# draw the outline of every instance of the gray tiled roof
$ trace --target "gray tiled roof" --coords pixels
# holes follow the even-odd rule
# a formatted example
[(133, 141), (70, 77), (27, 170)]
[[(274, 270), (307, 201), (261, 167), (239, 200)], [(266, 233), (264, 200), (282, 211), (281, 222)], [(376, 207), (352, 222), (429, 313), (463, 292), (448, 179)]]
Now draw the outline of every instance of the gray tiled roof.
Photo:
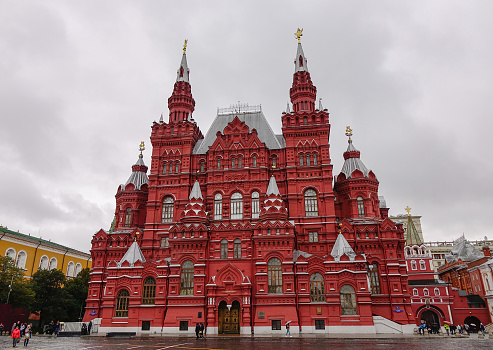
[[(142, 185), (147, 184), (150, 182), (149, 181), (146, 173), (142, 171), (133, 171), (126, 183), (120, 187), (123, 191), (127, 185), (131, 183), (135, 185), (135, 190), (140, 190), (142, 186)], [(144, 166), (143, 157), (141, 153), (138, 160), (135, 165)]]
[(280, 135), (275, 135), (267, 121), (262, 111), (254, 111), (252, 112), (248, 111), (244, 112), (223, 114), (218, 114), (209, 129), (203, 140), (199, 140), (195, 146), (193, 152), (195, 154), (205, 154), (216, 139), (216, 133), (219, 132), (223, 133), (225, 127), (237, 117), (249, 127), (250, 131), (256, 128), (259, 139), (270, 149), (279, 149), (283, 148), (282, 144), (279, 140), (279, 138), (285, 139)]

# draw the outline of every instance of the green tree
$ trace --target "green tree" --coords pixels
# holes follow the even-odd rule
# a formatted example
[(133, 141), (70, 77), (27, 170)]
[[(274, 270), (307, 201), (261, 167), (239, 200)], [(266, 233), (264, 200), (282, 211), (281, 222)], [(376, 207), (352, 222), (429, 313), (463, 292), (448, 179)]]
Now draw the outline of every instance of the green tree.
[(19, 308), (25, 308), (30, 309), (34, 301), (34, 291), (31, 289), (29, 281), (24, 276), (24, 271), (21, 269), (16, 267), (14, 262), (10, 257), (0, 256), (0, 302), (4, 303), (8, 302), (12, 307)]
[(88, 294), (88, 290), (90, 278), (90, 268), (85, 268), (74, 278), (67, 281), (64, 288), (67, 293), (69, 297), (69, 302), (67, 305), (67, 321), (79, 321), (79, 318), (82, 317), (85, 310), (85, 302), (87, 298)]
[(67, 316), (67, 305), (69, 302), (69, 298), (66, 291), (63, 287), (66, 282), (65, 274), (60, 270), (54, 269), (52, 270), (39, 270), (32, 275), (31, 286), (35, 293), (35, 298), (33, 306), (33, 310), (40, 313), (40, 324), (41, 326), (46, 322), (61, 320), (65, 320)]

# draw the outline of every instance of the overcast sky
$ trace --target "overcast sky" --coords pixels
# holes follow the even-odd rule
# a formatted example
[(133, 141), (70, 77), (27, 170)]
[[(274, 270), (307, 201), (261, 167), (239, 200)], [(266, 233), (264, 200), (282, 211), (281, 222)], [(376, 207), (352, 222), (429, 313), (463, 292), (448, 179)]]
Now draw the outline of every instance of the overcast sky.
[(421, 215), (425, 240), (451, 240), (465, 233), (467, 239), (493, 238), (491, 219), (493, 207), (492, 117), (493, 105), (493, 1), (251, 1), (236, 2), (228, 1), (13, 1), (0, 0), (0, 225), (88, 252), (92, 235), (101, 228), (108, 229), (113, 218), (117, 186), (127, 180), (137, 159), (140, 140), (146, 141), (145, 162), (150, 165), (150, 126), (163, 113), (167, 116), (167, 99), (172, 91), (181, 57), (184, 38), (189, 40), (187, 54), (193, 95), (196, 102), (194, 117), (205, 135), (219, 108), (239, 102), (261, 106), (275, 133), (281, 134), (281, 115), (289, 98), (297, 43), (293, 32), (304, 27), (302, 42), (312, 80), (331, 116), (331, 155), (335, 175), (341, 171), (347, 140), (344, 134), (346, 125), (352, 126), (354, 143), (365, 165), (374, 171), (380, 182), (379, 194), (385, 196), (391, 215), (401, 214), (408, 204), (414, 215)]

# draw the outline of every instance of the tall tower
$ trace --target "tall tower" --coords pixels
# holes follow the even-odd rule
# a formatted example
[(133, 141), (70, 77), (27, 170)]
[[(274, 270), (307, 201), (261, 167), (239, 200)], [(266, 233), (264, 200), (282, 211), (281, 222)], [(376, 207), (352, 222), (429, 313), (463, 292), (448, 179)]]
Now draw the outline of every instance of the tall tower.
[[(321, 103), (317, 109), (315, 105), (317, 88), (313, 85), (308, 69), (306, 58), (301, 44), (302, 28), (294, 34), (298, 41), (296, 56), (294, 61), (295, 69), (292, 85), (290, 89), (290, 97), (293, 108), (291, 112), (289, 105), (282, 117), (282, 129), (286, 144), (286, 172), (288, 193), (292, 195), (288, 204), (290, 216), (300, 225), (298, 231), (298, 237), (299, 249), (311, 252), (317, 250), (321, 246), (328, 255), (330, 251), (329, 241), (334, 242), (337, 238), (335, 222), (334, 199), (332, 184), (332, 166), (329, 151), (329, 139), (330, 127), (328, 110), (322, 108)], [(317, 242), (310, 241), (310, 236), (318, 237)]]
[(186, 51), (187, 45), (187, 41), (186, 39), (183, 48), (183, 54), (180, 66), (177, 72), (177, 76), (172, 95), (168, 98), (169, 118), (169, 123), (175, 123), (187, 120), (191, 120), (195, 105), (195, 102), (192, 96), (191, 87), (189, 80), (189, 73), (190, 71), (187, 64)]

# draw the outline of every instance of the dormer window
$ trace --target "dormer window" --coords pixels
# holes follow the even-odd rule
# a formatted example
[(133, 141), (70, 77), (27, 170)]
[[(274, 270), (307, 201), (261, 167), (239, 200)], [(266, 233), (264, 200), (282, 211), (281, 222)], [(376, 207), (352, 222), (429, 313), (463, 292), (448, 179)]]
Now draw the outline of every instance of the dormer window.
[(180, 78), (184, 77), (183, 76), (184, 71), (183, 67), (180, 67)]
[(303, 67), (303, 59), (301, 55), (299, 57), (299, 66), (302, 67)]

